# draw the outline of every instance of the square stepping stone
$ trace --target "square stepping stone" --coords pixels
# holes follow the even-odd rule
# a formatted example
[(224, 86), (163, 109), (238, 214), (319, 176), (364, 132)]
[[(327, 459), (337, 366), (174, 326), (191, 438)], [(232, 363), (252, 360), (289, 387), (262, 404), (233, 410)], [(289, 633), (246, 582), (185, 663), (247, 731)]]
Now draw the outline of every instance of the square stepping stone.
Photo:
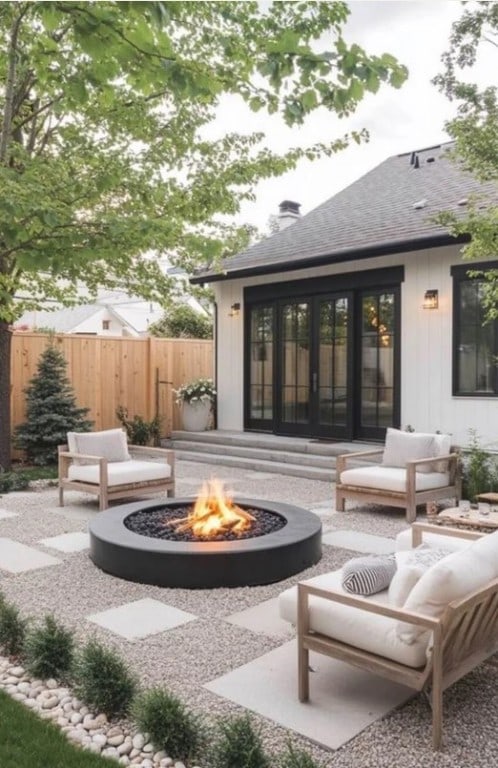
[(231, 615), (223, 619), (227, 622), (250, 630), (256, 633), (278, 637), (289, 638), (294, 636), (295, 632), (294, 628), (286, 621), (280, 618), (278, 608), (278, 598), (273, 598), (257, 605)]
[(5, 509), (0, 508), (0, 520), (2, 519), (6, 519), (16, 517), (19, 515), (16, 513), (14, 513)]
[(52, 537), (40, 540), (39, 543), (47, 547), (55, 549), (63, 552), (70, 553), (79, 552), (89, 548), (90, 545), (89, 534), (84, 532), (75, 532), (71, 533), (67, 533)]
[(44, 553), (32, 547), (23, 544), (8, 538), (0, 538), (0, 570), (4, 570), (10, 573), (20, 573), (44, 567), (58, 564), (62, 562), (60, 559)]
[(329, 749), (336, 750), (371, 724), (414, 695), (412, 689), (383, 679), (380, 684), (377, 676), (320, 654), (310, 653), (310, 701), (305, 703), (299, 702), (297, 692), (297, 652), (296, 641), (292, 640), (276, 649), (204, 685), (209, 690), (306, 737), (311, 740)]
[(153, 599), (147, 598), (124, 604), (118, 607), (87, 616), (87, 620), (113, 632), (128, 640), (142, 639), (150, 635), (159, 633), (196, 619), (195, 615), (183, 611)]
[(323, 544), (337, 547), (363, 553), (374, 554), (389, 554), (395, 551), (396, 547), (394, 539), (365, 533), (359, 531), (345, 530), (336, 530), (331, 532), (325, 533), (322, 537)]

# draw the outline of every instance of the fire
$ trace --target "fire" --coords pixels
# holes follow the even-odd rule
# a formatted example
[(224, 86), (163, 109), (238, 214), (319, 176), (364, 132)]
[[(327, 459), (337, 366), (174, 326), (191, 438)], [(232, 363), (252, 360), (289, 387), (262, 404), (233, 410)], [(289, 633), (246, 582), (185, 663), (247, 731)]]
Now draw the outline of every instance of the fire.
[(191, 512), (184, 518), (173, 520), (170, 524), (177, 525), (176, 532), (191, 530), (197, 537), (209, 537), (219, 534), (233, 533), (240, 534), (249, 529), (255, 518), (249, 513), (237, 506), (225, 493), (222, 482), (212, 479), (203, 485)]

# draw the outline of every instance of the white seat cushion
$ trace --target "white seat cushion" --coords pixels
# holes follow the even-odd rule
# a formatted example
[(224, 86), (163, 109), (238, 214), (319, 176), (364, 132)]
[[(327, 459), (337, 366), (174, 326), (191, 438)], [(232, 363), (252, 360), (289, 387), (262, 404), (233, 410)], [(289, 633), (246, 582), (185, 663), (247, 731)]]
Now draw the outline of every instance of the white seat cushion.
[[(404, 606), (408, 610), (434, 617), (441, 617), (449, 603), (462, 599), (483, 587), (498, 576), (498, 531), (472, 542), (466, 549), (451, 554), (431, 567), (420, 579), (410, 592)], [(426, 633), (419, 627), (400, 622), (397, 628), (397, 636), (406, 643), (417, 642)]]
[[(396, 492), (406, 492), (406, 469), (393, 467), (379, 466), (370, 466), (344, 470), (340, 476), (340, 484)], [(416, 490), (420, 491), (449, 486), (449, 475), (445, 473), (422, 473), (416, 472)]]
[[(345, 643), (416, 668), (424, 665), (426, 661), (427, 638), (408, 646), (396, 634), (397, 620), (372, 613), (367, 613), (359, 608), (344, 605), (312, 596), (309, 601), (310, 615), (310, 629)], [(297, 587), (292, 587), (279, 595), (279, 610), (281, 618), (293, 624), (297, 624)], [(342, 571), (338, 570), (309, 579), (305, 583), (344, 594), (349, 594), (341, 588)], [(377, 603), (388, 603), (388, 594), (387, 590), (363, 599)]]
[[(157, 480), (166, 479), (171, 476), (171, 466), (165, 462), (161, 463), (150, 461), (144, 461), (131, 460), (127, 461), (114, 462), (108, 464), (108, 482), (109, 486), (113, 486)], [(74, 464), (69, 467), (68, 474), (68, 480), (81, 481), (98, 485), (100, 483), (99, 472), (99, 465), (85, 465), (83, 466)]]

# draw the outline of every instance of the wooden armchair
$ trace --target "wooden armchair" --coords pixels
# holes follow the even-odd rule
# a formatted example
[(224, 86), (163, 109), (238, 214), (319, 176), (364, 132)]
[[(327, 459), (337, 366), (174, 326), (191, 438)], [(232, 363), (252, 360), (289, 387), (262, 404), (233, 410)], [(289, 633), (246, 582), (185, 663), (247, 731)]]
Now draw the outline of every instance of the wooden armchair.
[(92, 433), (68, 433), (68, 445), (63, 445), (58, 447), (59, 465), (59, 505), (64, 506), (64, 491), (70, 489), (98, 495), (100, 511), (105, 510), (111, 500), (166, 492), (168, 496), (175, 496), (174, 454), (173, 450), (143, 446), (127, 445), (124, 432), (118, 429)]
[[(462, 531), (467, 539), (475, 539), (467, 549), (452, 554), (438, 562), (422, 575), (401, 606), (390, 603), (387, 591), (365, 597), (347, 593), (341, 586), (341, 572), (337, 571), (307, 580), (281, 594), (279, 600), (281, 617), (297, 625), (298, 665), (298, 695), (301, 702), (309, 700), (309, 652), (314, 651), (350, 664), (418, 691), (428, 691), (432, 710), (432, 740), (434, 749), (441, 749), (443, 720), (443, 691), (498, 651), (498, 533), (483, 535)], [(447, 536), (454, 536), (449, 528)]]
[[(340, 455), (336, 461), (336, 510), (345, 511), (345, 499), (406, 509), (407, 521), (411, 523), (416, 519), (416, 505), (429, 501), (452, 498), (459, 499), (461, 494), (461, 484), (459, 458), (458, 452), (452, 451), (449, 442), (449, 435), (422, 435), (418, 433), (402, 433), (395, 430), (388, 430), (385, 448)], [(414, 448), (419, 437), (433, 438), (433, 446), (431, 455), (421, 455), (415, 451), (410, 454), (410, 442)], [(369, 460), (376, 456), (382, 460), (377, 464), (364, 464), (360, 467), (348, 468), (348, 463)], [(398, 451), (395, 444), (403, 443), (404, 450)], [(424, 442), (419, 439), (417, 447), (420, 449)], [(393, 463), (386, 463), (386, 452), (389, 448), (388, 461)], [(426, 445), (432, 444), (428, 438)]]

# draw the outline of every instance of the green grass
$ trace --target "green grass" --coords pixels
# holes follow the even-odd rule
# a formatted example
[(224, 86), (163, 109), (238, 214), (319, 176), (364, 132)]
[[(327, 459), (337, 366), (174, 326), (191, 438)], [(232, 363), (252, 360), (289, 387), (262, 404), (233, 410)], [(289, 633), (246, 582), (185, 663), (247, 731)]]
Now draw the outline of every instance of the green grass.
[(43, 466), (24, 466), (20, 464), (13, 464), (12, 470), (17, 473), (21, 473), (27, 477), (31, 481), (42, 479), (57, 479), (58, 475), (58, 469), (57, 465)]
[(0, 768), (116, 768), (116, 761), (100, 757), (70, 744), (60, 730), (52, 724), (42, 719), (0, 690)]

